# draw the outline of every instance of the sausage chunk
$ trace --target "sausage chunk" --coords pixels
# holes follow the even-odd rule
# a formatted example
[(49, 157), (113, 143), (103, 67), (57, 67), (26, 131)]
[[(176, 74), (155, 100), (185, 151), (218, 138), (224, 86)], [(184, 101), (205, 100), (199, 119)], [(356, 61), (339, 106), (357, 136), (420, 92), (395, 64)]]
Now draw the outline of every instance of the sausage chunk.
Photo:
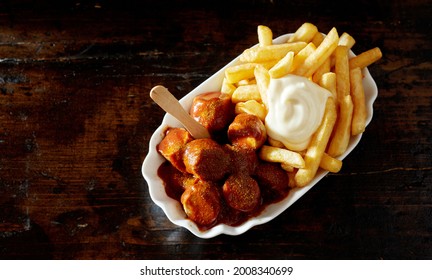
[(210, 225), (217, 220), (217, 218), (221, 210), (221, 202), (219, 192), (215, 184), (197, 179), (193, 182), (189, 181), (188, 180), (189, 184), (185, 186), (186, 188), (185, 192), (181, 195), (181, 202), (183, 206), (184, 210), (188, 217), (190, 219), (200, 225), (206, 226)]
[(186, 144), (194, 139), (186, 129), (180, 128), (171, 128), (167, 130), (165, 137), (162, 140), (157, 146), (157, 150), (175, 167), (181, 172), (185, 172), (185, 167), (183, 161), (183, 149)]
[(230, 156), (231, 160), (231, 167), (232, 173), (240, 172), (244, 172), (248, 174), (253, 174), (255, 170), (258, 165), (258, 158), (255, 150), (242, 148), (237, 146), (226, 144), (224, 148)]
[(218, 181), (224, 178), (230, 170), (229, 168), (230, 162), (230, 157), (218, 143), (211, 139), (196, 139), (186, 144), (183, 155), (183, 159), (185, 166), (187, 172), (194, 175), (201, 180), (210, 181)]
[(290, 189), (289, 186), (289, 180), (287, 172), (281, 168), (279, 164), (275, 163), (265, 162), (261, 162), (256, 169), (255, 176), (261, 188), (262, 194), (264, 199), (269, 202), (273, 201), (278, 200), (286, 196)]
[(253, 178), (248, 175), (241, 173), (236, 173), (238, 174), (231, 175), (226, 181), (223, 186), (223, 195), (228, 205), (233, 208), (240, 211), (245, 212), (249, 212), (254, 210), (261, 202), (260, 189), (257, 182)]
[(211, 134), (215, 134), (215, 133), (224, 129), (231, 123), (234, 118), (234, 105), (232, 104), (230, 96), (219, 92), (212, 92), (208, 93), (202, 94), (194, 98), (193, 102), (191, 107), (190, 114), (193, 118), (204, 126)]
[(249, 149), (253, 149), (255, 150), (259, 148), (263, 145), (267, 138), (265, 126), (262, 122), (257, 116), (243, 113), (237, 115), (232, 123), (228, 126), (228, 138), (233, 145)]

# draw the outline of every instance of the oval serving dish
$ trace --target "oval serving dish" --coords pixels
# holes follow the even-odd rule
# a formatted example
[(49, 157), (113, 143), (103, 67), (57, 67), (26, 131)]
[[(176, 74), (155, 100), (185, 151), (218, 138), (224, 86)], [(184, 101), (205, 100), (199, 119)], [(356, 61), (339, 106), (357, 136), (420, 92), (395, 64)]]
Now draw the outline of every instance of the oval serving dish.
[[(150, 195), (153, 202), (161, 208), (172, 223), (185, 228), (198, 237), (203, 238), (211, 238), (221, 234), (234, 235), (238, 235), (243, 233), (255, 226), (269, 222), (283, 212), (301, 197), (323, 178), (329, 172), (319, 169), (314, 179), (305, 187), (292, 189), (286, 198), (276, 203), (268, 205), (259, 215), (250, 219), (238, 226), (230, 226), (223, 224), (219, 224), (205, 231), (200, 230), (196, 224), (187, 218), (181, 204), (167, 195), (165, 189), (162, 179), (158, 176), (157, 171), (159, 167), (165, 160), (157, 151), (156, 146), (162, 139), (167, 127), (183, 127), (175, 118), (166, 113), (161, 124), (156, 130), (152, 136), (149, 143), (149, 151), (142, 166), (142, 173), (148, 185)], [(240, 58), (238, 57), (232, 61), (185, 96), (179, 101), (188, 112), (194, 97), (203, 93), (215, 91), (220, 91), (225, 69), (230, 66), (235, 65)], [(377, 86), (366, 67), (363, 71), (364, 78), (363, 81), (366, 101), (367, 115), (366, 125), (370, 123), (373, 113), (373, 105), (378, 93)], [(351, 138), (346, 152), (338, 158), (342, 160), (356, 147), (361, 138), (361, 134)], [(273, 40), (274, 44), (285, 43), (292, 34), (285, 34)], [(355, 56), (351, 51), (350, 55)]]

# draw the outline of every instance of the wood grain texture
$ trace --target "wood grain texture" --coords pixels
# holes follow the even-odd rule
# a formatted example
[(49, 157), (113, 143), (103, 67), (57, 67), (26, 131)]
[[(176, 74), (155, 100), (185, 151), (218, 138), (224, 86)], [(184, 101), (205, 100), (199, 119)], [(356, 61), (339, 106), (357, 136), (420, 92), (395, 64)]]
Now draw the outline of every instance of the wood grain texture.
[[(432, 76), (431, 5), (425, 1), (350, 1), (357, 9), (340, 13), (338, 8), (345, 1), (333, 1), (327, 5), (317, 1), (218, 1), (206, 9), (201, 1), (107, 1), (40, 1), (21, 0), (0, 2), (0, 258), (9, 259), (432, 259), (432, 105), (431, 80)], [(179, 99), (247, 48), (257, 42), (256, 28), (258, 24), (269, 25), (276, 36), (292, 32), (305, 21), (313, 22), (323, 33), (335, 26), (339, 33), (347, 32), (355, 38), (354, 52), (359, 53), (376, 46), (381, 48), (384, 58), (369, 68), (379, 87), (379, 95), (374, 105), (374, 116), (359, 145), (345, 160), (341, 173), (328, 176), (290, 208), (271, 222), (254, 228), (239, 237), (224, 236), (203, 240), (170, 223), (160, 208), (150, 200), (146, 183), (141, 174), (141, 165), (148, 151), (148, 140), (163, 118), (163, 112), (147, 95), (154, 85), (163, 84)]]

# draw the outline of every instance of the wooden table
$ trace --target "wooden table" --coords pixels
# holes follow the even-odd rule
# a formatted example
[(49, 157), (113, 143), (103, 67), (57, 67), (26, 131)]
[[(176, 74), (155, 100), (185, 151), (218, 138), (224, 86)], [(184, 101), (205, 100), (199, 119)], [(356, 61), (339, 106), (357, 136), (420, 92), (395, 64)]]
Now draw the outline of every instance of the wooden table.
[[(431, 91), (432, 57), (431, 25), (432, 5), (426, 1), (350, 1), (351, 8), (339, 8), (345, 1), (330, 1), (326, 4), (313, 1), (222, 1), (204, 6), (204, 1), (82, 1), (21, 1), (0, 3), (0, 258), (9, 259), (432, 259), (432, 95)], [(256, 27), (260, 24), (268, 25), (276, 36), (292, 32), (308, 20), (327, 33), (334, 25), (340, 33), (347, 32), (358, 41), (352, 49), (357, 53), (379, 46), (385, 56), (369, 69), (379, 88), (379, 96), (374, 105), (374, 117), (357, 148), (345, 160), (340, 174), (329, 175), (290, 208), (271, 222), (257, 226), (241, 236), (219, 236), (208, 240), (200, 239), (169, 222), (162, 210), (151, 201), (140, 167), (148, 151), (148, 141), (165, 114), (147, 95), (155, 84), (164, 84), (179, 98), (186, 94), (256, 41)]]

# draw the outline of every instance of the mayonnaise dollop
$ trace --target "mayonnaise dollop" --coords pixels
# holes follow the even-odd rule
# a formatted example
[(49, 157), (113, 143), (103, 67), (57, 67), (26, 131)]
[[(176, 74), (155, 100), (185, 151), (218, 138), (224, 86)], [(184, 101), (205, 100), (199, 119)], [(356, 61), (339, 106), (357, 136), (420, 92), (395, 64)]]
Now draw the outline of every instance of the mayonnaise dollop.
[(301, 151), (307, 148), (313, 134), (319, 126), (322, 120), (324, 114), (327, 98), (331, 96), (330, 92), (304, 77), (293, 75), (289, 75), (276, 79), (271, 79), (267, 92), (267, 102), (268, 112), (265, 121), (268, 136), (283, 143), (289, 149), (296, 151)]

